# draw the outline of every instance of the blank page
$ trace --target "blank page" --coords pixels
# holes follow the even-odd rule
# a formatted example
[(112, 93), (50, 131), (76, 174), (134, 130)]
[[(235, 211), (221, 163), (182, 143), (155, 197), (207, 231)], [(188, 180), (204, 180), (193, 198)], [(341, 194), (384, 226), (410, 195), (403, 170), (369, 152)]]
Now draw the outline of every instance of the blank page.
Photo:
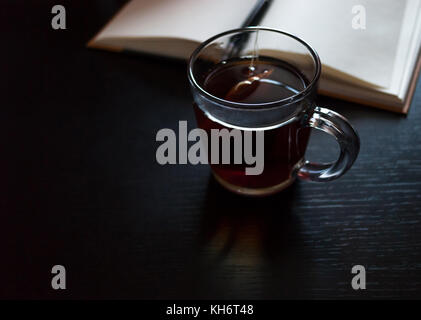
[[(275, 0), (265, 18), (262, 24), (267, 26), (277, 28), (295, 34), (307, 42), (319, 53), (322, 63), (377, 86), (387, 88), (391, 85), (397, 48), (406, 5), (409, 0), (398, 1), (394, 0), (297, 0)], [(352, 9), (354, 5), (363, 5), (366, 9), (366, 29), (352, 29), (353, 14)]]
[(94, 41), (109, 38), (178, 38), (191, 40), (201, 42), (218, 33), (231, 29), (240, 27), (255, 4), (257, 0), (156, 0), (152, 1), (146, 0), (133, 0), (125, 6), (99, 34)]

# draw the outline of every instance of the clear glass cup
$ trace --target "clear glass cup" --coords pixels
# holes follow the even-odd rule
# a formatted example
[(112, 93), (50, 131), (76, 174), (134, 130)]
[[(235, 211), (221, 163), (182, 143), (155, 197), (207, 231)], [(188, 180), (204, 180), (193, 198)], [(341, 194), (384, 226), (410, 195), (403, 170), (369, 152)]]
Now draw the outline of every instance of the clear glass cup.
[[(339, 178), (351, 167), (358, 155), (360, 143), (357, 133), (343, 116), (326, 108), (315, 105), (314, 100), (321, 71), (321, 64), (317, 53), (312, 47), (294, 35), (278, 30), (262, 27), (250, 27), (223, 32), (205, 41), (191, 55), (188, 65), (188, 77), (194, 100), (194, 105), (198, 127), (209, 133), (211, 129), (238, 129), (242, 131), (264, 131), (264, 171), (258, 175), (245, 175), (245, 166), (228, 164), (211, 164), (212, 171), (217, 181), (230, 191), (251, 196), (260, 196), (275, 193), (287, 187), (298, 177), (304, 180), (323, 182)], [(247, 103), (232, 101), (210, 93), (204, 86), (210, 71), (232, 59), (261, 61), (266, 58), (293, 67), (307, 82), (302, 88), (295, 88), (291, 95), (280, 100), (268, 101), (264, 99), (260, 102)], [(316, 163), (306, 160), (304, 156), (311, 128), (323, 131), (333, 136), (339, 144), (340, 154), (338, 159), (330, 163)], [(284, 85), (294, 87), (294, 81), (286, 77)]]

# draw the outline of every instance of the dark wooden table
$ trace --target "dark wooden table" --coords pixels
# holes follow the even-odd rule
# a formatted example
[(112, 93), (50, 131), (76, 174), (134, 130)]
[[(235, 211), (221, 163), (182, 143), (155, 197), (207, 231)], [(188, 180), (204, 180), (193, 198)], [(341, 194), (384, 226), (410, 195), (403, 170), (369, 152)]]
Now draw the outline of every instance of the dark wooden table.
[[(161, 59), (104, 52), (86, 49), (85, 44), (108, 20), (124, 1), (60, 1), (67, 9), (67, 30), (55, 31), (50, 27), (52, 1), (34, 4), (16, 1), (2, 2), (0, 25), (2, 30), (0, 139), (1, 245), (0, 296), (4, 298), (132, 298), (147, 299), (176, 298), (267, 299), (290, 298), (421, 298), (421, 84), (419, 84), (409, 114), (405, 116), (320, 96), (318, 104), (329, 106), (346, 116), (360, 133), (361, 152), (353, 168), (340, 180), (323, 184), (298, 182), (282, 193), (266, 199), (252, 199), (236, 196), (221, 189), (211, 177), (208, 166), (185, 165), (161, 166), (155, 161), (156, 133), (161, 128), (177, 128), (179, 120), (188, 120), (190, 127), (195, 125), (185, 64)], [(316, 160), (332, 160), (338, 155), (335, 143), (324, 134), (313, 134), (307, 156)], [(67, 290), (56, 291), (51, 288), (51, 267), (58, 264), (65, 266), (67, 274)], [(351, 286), (351, 267), (362, 264), (367, 270), (367, 290), (354, 291)]]

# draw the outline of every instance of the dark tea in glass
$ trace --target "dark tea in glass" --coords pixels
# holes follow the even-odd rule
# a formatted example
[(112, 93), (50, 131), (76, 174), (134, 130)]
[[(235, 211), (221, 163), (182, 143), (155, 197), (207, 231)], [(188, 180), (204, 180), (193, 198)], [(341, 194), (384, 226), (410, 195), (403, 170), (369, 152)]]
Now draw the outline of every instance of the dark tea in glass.
[[(194, 106), (198, 127), (204, 130), (210, 137), (212, 129), (239, 130), (244, 133), (264, 134), (263, 144), (257, 139), (253, 141), (252, 148), (256, 154), (264, 155), (263, 171), (255, 175), (246, 175), (247, 163), (237, 164), (232, 161), (226, 164), (214, 164), (210, 161), (213, 175), (226, 189), (241, 194), (255, 196), (267, 195), (280, 191), (289, 185), (298, 177), (304, 180), (319, 181), (329, 181), (340, 177), (351, 167), (359, 152), (359, 140), (358, 135), (346, 119), (334, 111), (316, 106), (314, 101), (321, 72), (320, 60), (314, 49), (298, 37), (282, 31), (261, 27), (251, 27), (227, 31), (204, 41), (193, 53), (188, 64), (188, 76), (194, 99)], [(340, 155), (338, 160), (328, 163), (314, 163), (304, 159), (311, 128), (321, 130), (333, 136), (340, 146)], [(208, 149), (208, 156), (212, 157), (212, 149)]]
[[(232, 59), (216, 65), (210, 69), (204, 81), (204, 89), (214, 96), (234, 102), (241, 102), (249, 104), (274, 101), (290, 97), (301, 91), (307, 86), (308, 82), (302, 74), (292, 66), (280, 60), (261, 57), (257, 59)], [(248, 176), (245, 173), (246, 164), (233, 164), (233, 160), (230, 164), (211, 164), (214, 173), (218, 180), (222, 180), (233, 186), (238, 186), (246, 188), (265, 188), (290, 183), (293, 179), (292, 174), (299, 166), (303, 159), (309, 136), (310, 128), (301, 127), (298, 119), (287, 124), (281, 124), (274, 127), (264, 128), (264, 169), (260, 175)], [(210, 137), (210, 130), (226, 128), (230, 130), (234, 128), (228, 124), (224, 125), (210, 119), (196, 104), (195, 111), (198, 127), (204, 129)], [(237, 85), (245, 81), (250, 81), (241, 88)]]

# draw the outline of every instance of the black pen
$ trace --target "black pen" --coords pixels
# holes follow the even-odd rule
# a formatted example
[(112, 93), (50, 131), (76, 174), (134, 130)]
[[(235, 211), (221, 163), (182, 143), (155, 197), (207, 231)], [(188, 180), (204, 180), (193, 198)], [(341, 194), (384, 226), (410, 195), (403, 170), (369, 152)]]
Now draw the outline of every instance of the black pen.
[(248, 27), (251, 26), (257, 26), (264, 16), (267, 10), (272, 2), (272, 0), (259, 0), (253, 8), (252, 10), (244, 22), (242, 26), (242, 28)]
[[(244, 28), (258, 25), (264, 16), (269, 7), (273, 0), (258, 0), (258, 1), (251, 11), (242, 25), (241, 28)], [(250, 33), (246, 32), (248, 33), (243, 33), (238, 35), (232, 36), (230, 40), (227, 49), (228, 53), (228, 58), (237, 55), (242, 49), (246, 43), (249, 37)]]

